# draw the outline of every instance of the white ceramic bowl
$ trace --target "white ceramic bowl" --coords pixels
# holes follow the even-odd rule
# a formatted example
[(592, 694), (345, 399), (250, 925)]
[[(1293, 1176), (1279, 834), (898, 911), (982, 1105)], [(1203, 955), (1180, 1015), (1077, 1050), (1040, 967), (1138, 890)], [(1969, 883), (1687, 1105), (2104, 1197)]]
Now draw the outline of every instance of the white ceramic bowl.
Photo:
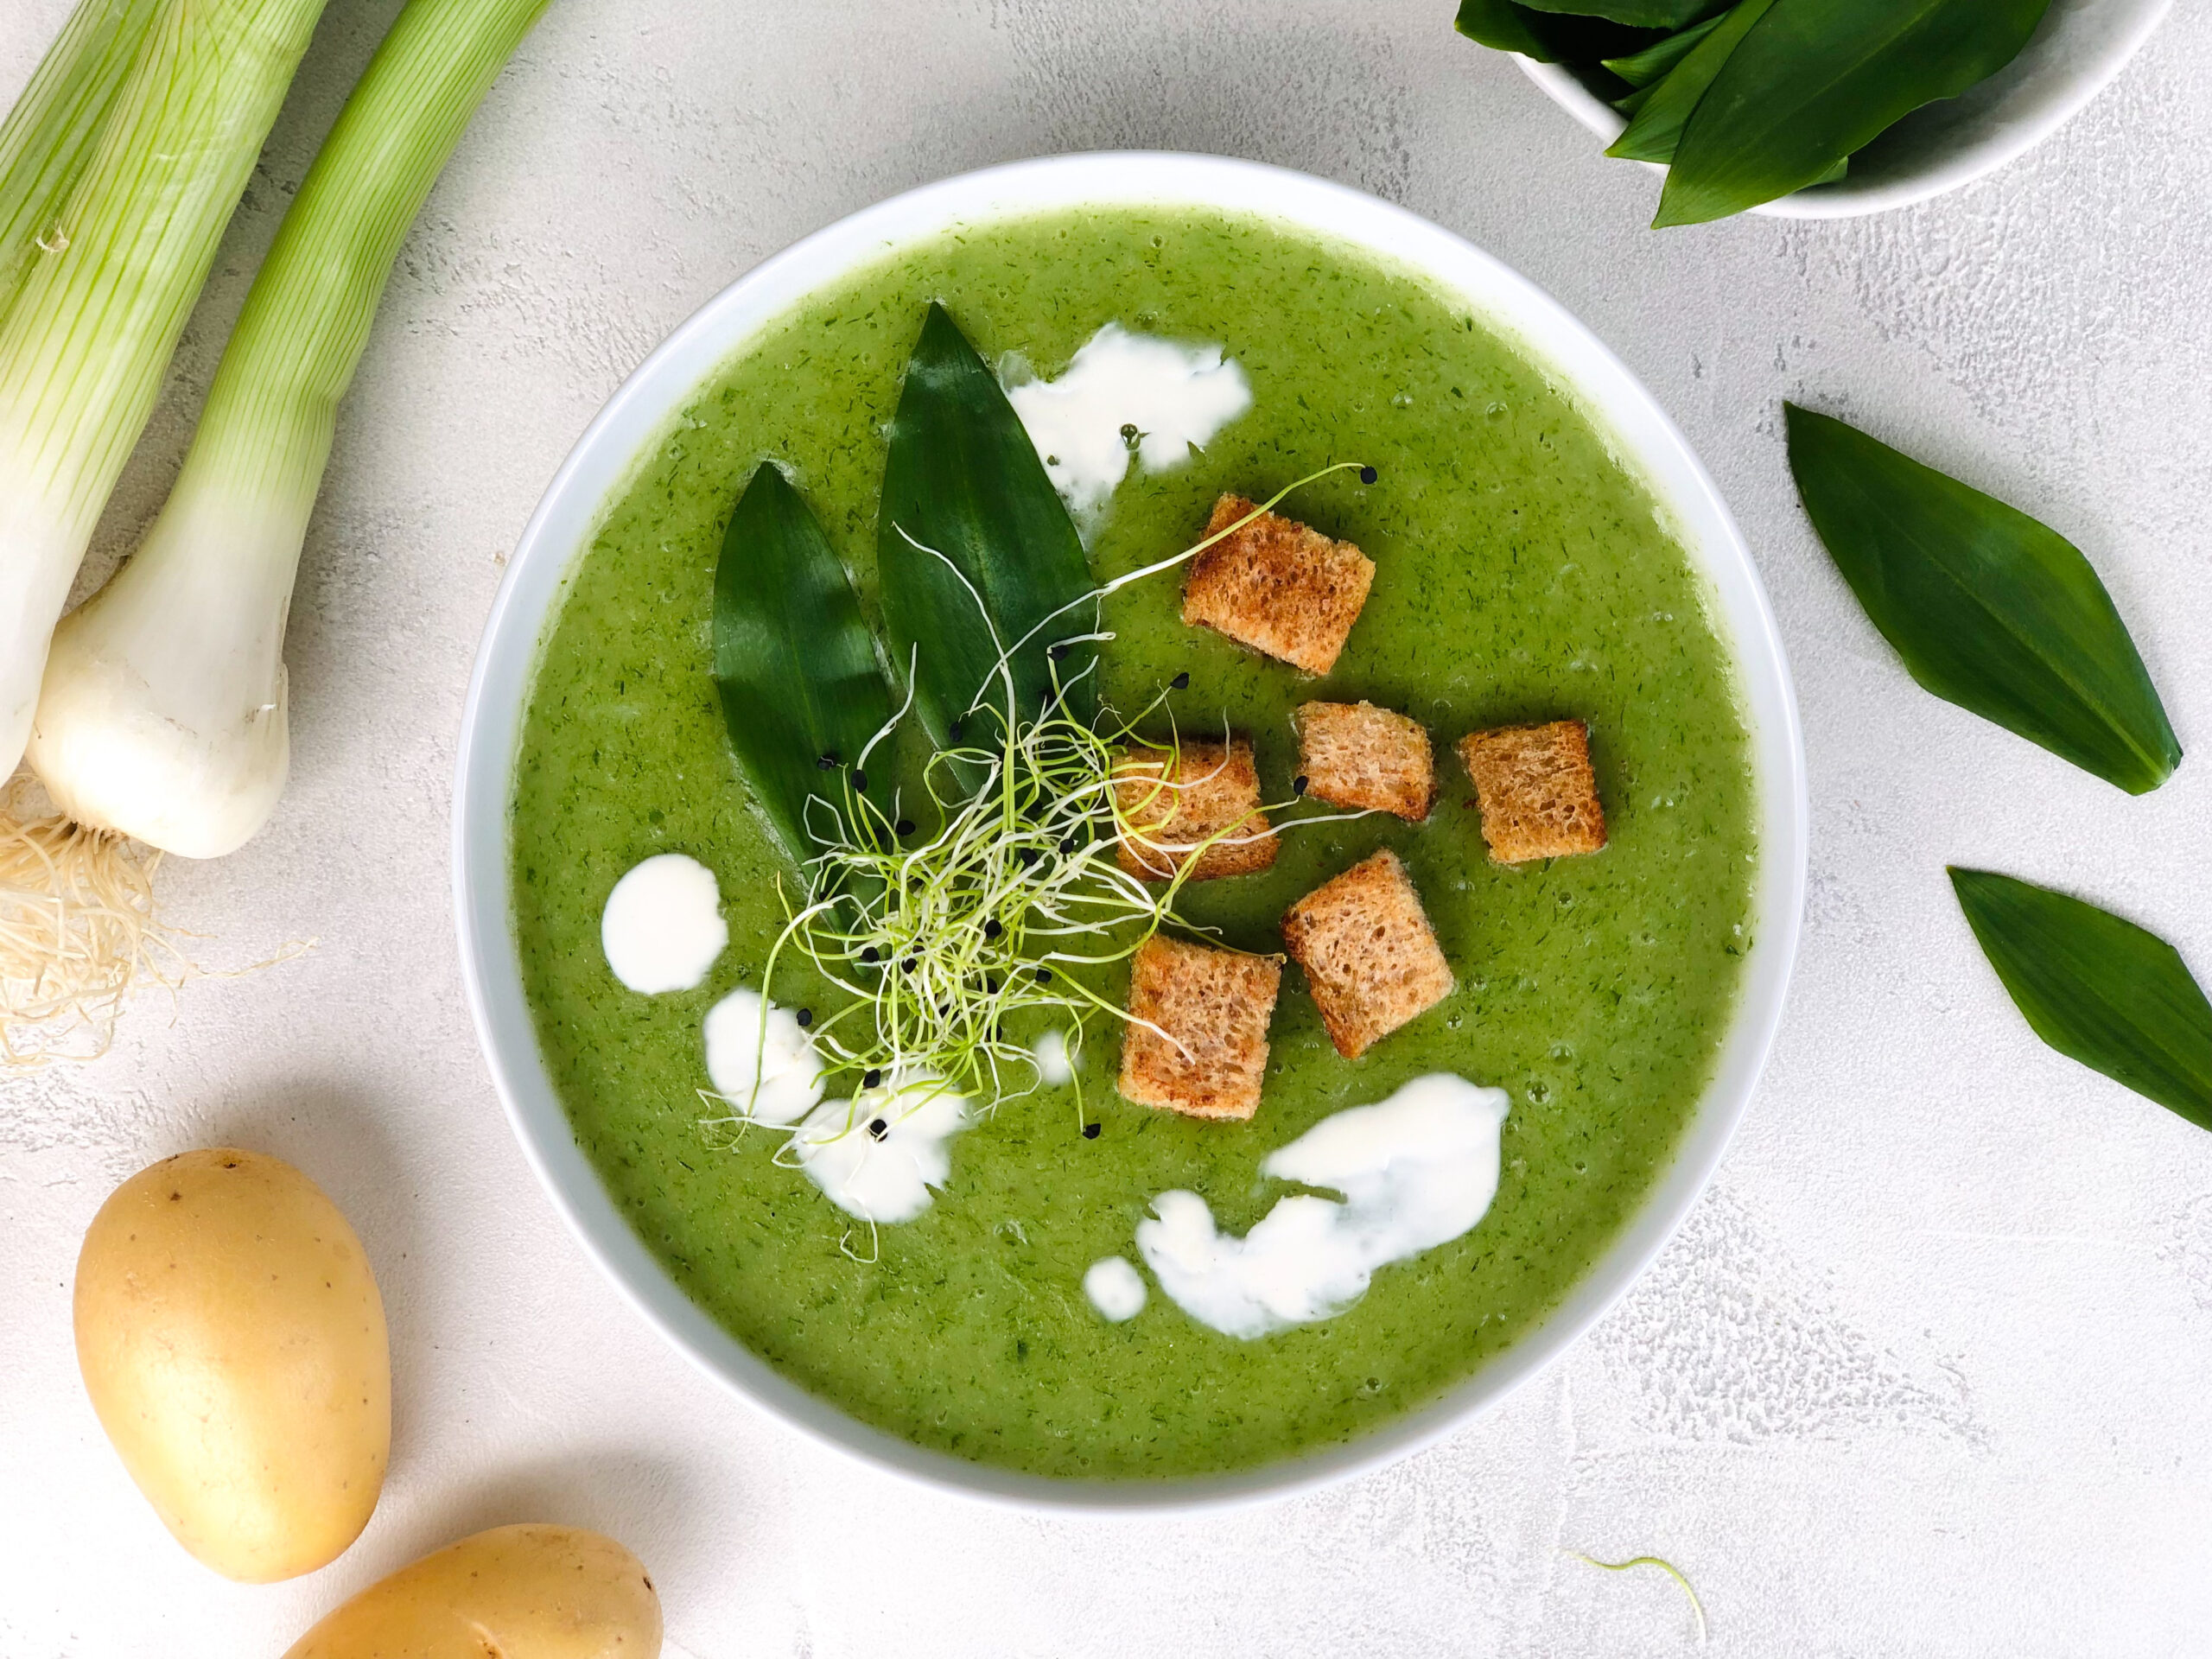
[[(1750, 211), (1783, 219), (1832, 219), (1860, 215), (1915, 204), (1965, 185), (2013, 160), (2056, 130), (2119, 73), (2167, 13), (2172, 0), (2054, 0), (2032, 39), (2011, 65), (1959, 98), (1929, 105), (1910, 115), (1853, 157), (1847, 178), (1836, 183), (1810, 188)], [(1516, 58), (1526, 74), (1606, 145), (1624, 130), (1625, 120), (1565, 66)]]
[[(1402, 209), (1330, 182), (1243, 162), (1165, 154), (1096, 154), (1034, 161), (968, 175), (911, 192), (836, 224), (762, 264), (703, 308), (662, 345), (607, 404), (563, 464), (524, 533), (486, 624), (467, 698), (459, 753), (454, 827), (455, 894), (465, 983), (494, 1081), (526, 1155), (586, 1249), (661, 1334), (737, 1393), (822, 1442), (947, 1488), (1020, 1503), (1080, 1508), (1185, 1507), (1295, 1489), (1392, 1459), (1446, 1433), (1544, 1366), (1594, 1321), (1649, 1262), (1701, 1192), (1754, 1088), (1777, 1026), (1796, 945), (1805, 874), (1807, 811), (1801, 734), (1786, 664), (1768, 604), (1744, 542), (1708, 475), (1670, 420), (1611, 353), (1548, 296), (1483, 251)], [(982, 1467), (902, 1441), (860, 1423), (774, 1372), (687, 1299), (620, 1215), (574, 1138), (541, 1059), (525, 1001), (511, 922), (507, 817), (524, 703), (541, 639), (602, 507), (702, 378), (810, 290), (891, 247), (964, 223), (1112, 201), (1216, 208), (1281, 219), (1415, 267), (1479, 310), (1548, 367), (1650, 484), (1710, 581), (1715, 614), (1733, 642), (1755, 737), (1763, 860), (1744, 996), (1710, 1086), (1675, 1161), (1640, 1211), (1552, 1317), (1440, 1402), (1344, 1446), (1246, 1472), (1158, 1483), (1079, 1484)]]

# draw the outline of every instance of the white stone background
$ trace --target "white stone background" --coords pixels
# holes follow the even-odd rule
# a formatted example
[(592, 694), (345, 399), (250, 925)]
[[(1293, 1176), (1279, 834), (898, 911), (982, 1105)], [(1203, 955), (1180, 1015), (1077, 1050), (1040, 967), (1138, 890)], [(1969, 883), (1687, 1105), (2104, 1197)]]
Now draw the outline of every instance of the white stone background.
[[(1785, 395), (1840, 412), (2055, 524), (2089, 553), (2133, 626), (2186, 747), (2212, 752), (2212, 8), (2184, 3), (2120, 79), (2053, 141), (1986, 181), (1921, 208), (1831, 225), (1752, 219), (1651, 233), (1652, 178), (1609, 160), (1510, 66), (1452, 35), (1450, 0), (758, 3), (758, 0), (559, 0), (478, 118), (404, 253), (340, 429), (291, 625), (296, 772), (272, 828), (229, 860), (163, 871), (168, 899), (226, 963), (312, 936), (304, 959), (140, 1003), (104, 1062), (0, 1083), (0, 1651), (10, 1657), (274, 1655), (323, 1610), (423, 1550), (484, 1524), (543, 1517), (604, 1529), (639, 1550), (663, 1587), (672, 1649), (695, 1656), (1660, 1655), (1695, 1647), (1686, 1603), (1657, 1573), (1601, 1574), (1563, 1552), (1669, 1556), (1703, 1592), (1715, 1655), (2158, 1655), (2212, 1651), (2212, 1137), (2040, 1047), (2007, 1003), (1954, 909), (1942, 867), (1964, 861), (2072, 887), (2158, 928), (2212, 976), (2212, 753), (2137, 801), (1916, 690), (1855, 608), (1794, 504), (1777, 427)], [(1743, 524), (1771, 593), (1802, 696), (1814, 807), (1811, 898), (1802, 960), (1773, 1064), (1707, 1198), (1621, 1308), (1540, 1380), (1432, 1452), (1313, 1497), (1192, 1521), (1039, 1518), (922, 1491), (804, 1443), (696, 1373), (621, 1303), (569, 1240), (517, 1153), (478, 1057), (459, 988), (446, 875), (450, 778), (464, 680), (502, 562), (550, 474), (605, 397), (668, 329), (760, 258), (838, 216), (939, 175), (1044, 152), (1128, 146), (1223, 152), (1301, 168), (1380, 194), (1463, 233), (1546, 286), (1621, 353), (1689, 434)], [(133, 1490), (87, 1408), (72, 1357), (68, 1290), (80, 1232), (113, 1183), (161, 1154), (228, 1141), (306, 1167), (353, 1217), (382, 1278), (397, 1365), (394, 1464), (374, 1522), (338, 1564), (282, 1587), (232, 1586), (187, 1559)], [(226, 244), (99, 555), (108, 559), (151, 514), (275, 220), (397, 0), (335, 0)], [(64, 16), (66, 0), (0, 5), (0, 95), (11, 96)]]

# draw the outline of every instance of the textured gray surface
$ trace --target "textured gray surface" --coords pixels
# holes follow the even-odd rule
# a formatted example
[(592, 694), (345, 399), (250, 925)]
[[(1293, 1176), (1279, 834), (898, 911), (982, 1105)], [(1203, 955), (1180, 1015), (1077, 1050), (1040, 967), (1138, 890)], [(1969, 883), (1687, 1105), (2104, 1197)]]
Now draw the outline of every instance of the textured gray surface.
[[(270, 1654), (344, 1594), (464, 1529), (535, 1516), (605, 1528), (641, 1552), (664, 1590), (672, 1638), (694, 1656), (1659, 1654), (1694, 1645), (1684, 1602), (1657, 1573), (1601, 1574), (1562, 1552), (1667, 1554), (1705, 1593), (1716, 1654), (2201, 1654), (2212, 1596), (2212, 1138), (2039, 1048), (2009, 1008), (1955, 916), (1942, 867), (1970, 861), (2071, 886), (2154, 925), (2212, 969), (2212, 778), (2200, 753), (2156, 796), (2133, 801), (1916, 690), (1854, 609), (1793, 505), (1777, 433), (1785, 394), (1841, 412), (2053, 522), (2090, 553), (2133, 625), (2186, 747), (2211, 749), (2212, 266), (2202, 257), (2212, 180), (2212, 15), (2184, 5), (2120, 81), (2046, 147), (1963, 194), (1876, 220), (1645, 232), (1653, 182), (1594, 150), (1510, 66), (1452, 37), (1448, 0), (1338, 5), (987, 0), (924, 7), (561, 0), (481, 115), (407, 249), (345, 419), (292, 626), (296, 778), (272, 830), (231, 860), (163, 873), (169, 896), (224, 963), (313, 936), (303, 960), (139, 1005), (108, 1060), (0, 1087), (0, 1653), (13, 1656)], [(1814, 842), (1809, 927), (1789, 1013), (1769, 1077), (1708, 1198), (1625, 1305), (1542, 1379), (1434, 1452), (1318, 1497), (1190, 1522), (1040, 1519), (934, 1497), (844, 1465), (752, 1414), (658, 1344), (572, 1247), (519, 1158), (476, 1058), (454, 972), (444, 860), (454, 736), (474, 642), (509, 548), (547, 478), (601, 400), (667, 329), (755, 260), (840, 213), (950, 171), (1042, 152), (1116, 145), (1217, 150), (1302, 168), (1380, 193), (1467, 235), (1548, 288), (1621, 353), (1690, 434), (1738, 514), (1766, 576), (1798, 676), (1811, 760)], [(398, 1415), (392, 1478), (368, 1534), (332, 1568), (273, 1589), (220, 1583), (172, 1545), (107, 1448), (74, 1376), (67, 1289), (80, 1230), (113, 1181), (161, 1154), (227, 1138), (299, 1161), (349, 1211), (377, 1263), (392, 1316)], [(150, 512), (274, 219), (397, 0), (336, 0), (104, 538), (111, 554)], [(11, 95), (65, 11), (62, 0), (0, 7), (0, 95)]]

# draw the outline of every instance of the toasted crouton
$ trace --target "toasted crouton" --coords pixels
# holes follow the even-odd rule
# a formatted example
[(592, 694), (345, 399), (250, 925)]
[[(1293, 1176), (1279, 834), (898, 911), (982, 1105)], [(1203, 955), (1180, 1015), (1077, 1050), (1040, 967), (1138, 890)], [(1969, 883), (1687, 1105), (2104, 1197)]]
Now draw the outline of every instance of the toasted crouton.
[(1460, 740), (1457, 749), (1476, 787), (1482, 831), (1493, 861), (1505, 864), (1599, 851), (1607, 844), (1605, 819), (1589, 756), (1587, 728), (1581, 721), (1567, 721), (1472, 733)]
[(1294, 717), (1300, 743), (1299, 771), (1306, 794), (1329, 804), (1357, 810), (1382, 810), (1414, 823), (1426, 819), (1432, 809), (1435, 791), (1433, 754), (1428, 734), (1418, 722), (1363, 701), (1354, 705), (1313, 702), (1299, 706)]
[[(1356, 547), (1272, 513), (1263, 513), (1194, 559), (1185, 582), (1181, 614), (1185, 624), (1211, 627), (1233, 639), (1319, 676), (1331, 672), (1368, 595), (1376, 567)], [(1252, 501), (1225, 493), (1216, 505), (1205, 533), (1211, 537), (1255, 510)]]
[(1257, 1109), (1268, 1052), (1268, 1031), (1279, 989), (1281, 960), (1203, 947), (1154, 936), (1134, 957), (1118, 1085), (1120, 1095), (1135, 1103), (1212, 1118), (1250, 1119)]
[(1175, 748), (1134, 747), (1117, 761), (1114, 772), (1116, 805), (1122, 826), (1116, 857), (1122, 870), (1147, 880), (1166, 880), (1189, 862), (1188, 881), (1253, 873), (1272, 866), (1277, 853), (1277, 839), (1263, 811), (1251, 742), (1236, 736), (1227, 743), (1184, 741)]
[(1399, 858), (1388, 849), (1377, 852), (1297, 901), (1282, 919), (1286, 947), (1305, 972), (1331, 1040), (1342, 1056), (1356, 1058), (1378, 1040), (1440, 1001), (1455, 984), (1418, 896)]

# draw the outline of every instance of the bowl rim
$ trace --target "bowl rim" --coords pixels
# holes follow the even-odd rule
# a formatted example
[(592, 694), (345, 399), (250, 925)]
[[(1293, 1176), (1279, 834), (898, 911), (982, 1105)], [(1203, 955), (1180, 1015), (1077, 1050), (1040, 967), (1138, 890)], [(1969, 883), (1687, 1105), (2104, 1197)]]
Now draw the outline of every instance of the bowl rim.
[[(1639, 1278), (1703, 1192), (1752, 1095), (1780, 1020), (1796, 953), (1806, 882), (1808, 804), (1802, 737), (1783, 646), (1751, 554), (1711, 478), (1672, 422), (1617, 356), (1546, 293), (1479, 248), (1405, 209), (1339, 184), (1257, 162), (1170, 152), (1092, 152), (1007, 163), (921, 186), (841, 219), (754, 266), (675, 329), (610, 398), (568, 454), (524, 529), (488, 613), (464, 704), (455, 761), (453, 890), (464, 988), (486, 1066), (523, 1153), (571, 1234), (635, 1309), (693, 1363), (750, 1404), (821, 1445), (937, 1489), (1022, 1508), (1109, 1513), (1198, 1510), (1287, 1496), (1383, 1465), (1432, 1444), (1495, 1403), (1560, 1356)], [(773, 1370), (691, 1302), (631, 1229), (577, 1144), (546, 1071), (524, 998), (511, 918), (507, 825), (513, 766), (541, 639), (613, 493), (632, 476), (690, 392), (756, 330), (817, 286), (887, 251), (951, 227), (1090, 205), (1208, 208), (1284, 222), (1419, 272), (1471, 306), (1549, 372), (1644, 482), (1702, 570), (1715, 623), (1732, 645), (1759, 782), (1759, 858), (1754, 925), (1739, 1002), (1708, 1085), (1667, 1167), (1637, 1210), (1559, 1305), (1509, 1349), (1432, 1401), (1351, 1440), (1241, 1471), (1153, 1480), (1075, 1480), (972, 1463), (873, 1428)]]
[[(1857, 217), (1915, 205), (1970, 184), (2011, 162), (2054, 134), (2118, 76), (2167, 16), (2172, 0), (2140, 0), (2125, 26), (2083, 46), (2065, 40), (2065, 22), (2086, 0), (2054, 0), (2021, 54), (1992, 79), (2007, 81), (1990, 105), (1989, 117), (2011, 110), (2005, 118), (1984, 119), (1979, 136), (1915, 172), (1866, 181), (1851, 179), (1804, 188), (1745, 211), (1753, 215), (1789, 219), (1816, 220)], [(1567, 65), (1510, 54), (1527, 77), (1586, 130), (1609, 145), (1625, 130), (1626, 118), (1587, 88)], [(2047, 60), (2063, 67), (2046, 80), (2026, 79)], [(1658, 174), (1666, 170), (1658, 163), (1642, 163)], [(1934, 110), (1957, 100), (1939, 100)]]

